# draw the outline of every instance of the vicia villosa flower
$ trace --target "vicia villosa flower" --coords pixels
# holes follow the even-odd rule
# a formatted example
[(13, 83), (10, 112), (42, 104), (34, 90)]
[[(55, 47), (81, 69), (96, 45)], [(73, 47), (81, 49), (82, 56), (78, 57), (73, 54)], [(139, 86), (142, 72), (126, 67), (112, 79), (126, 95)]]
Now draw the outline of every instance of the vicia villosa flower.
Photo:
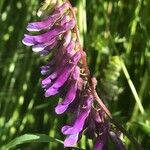
[[(89, 138), (93, 139), (95, 142), (94, 150), (103, 150), (107, 148), (108, 139), (112, 138), (112, 141), (116, 141), (118, 149), (123, 150), (124, 146), (120, 141), (116, 134), (112, 130), (110, 133), (110, 125), (107, 119), (107, 115), (111, 117), (110, 113), (100, 99), (99, 99), (95, 90), (96, 82), (96, 78), (91, 78), (87, 64), (85, 52), (82, 49), (80, 42), (79, 33), (76, 21), (74, 10), (71, 5), (68, 1), (62, 1), (56, 0), (51, 9), (49, 14), (43, 17), (43, 19), (37, 22), (32, 22), (27, 25), (27, 30), (33, 33), (31, 35), (27, 34), (24, 35), (23, 43), (28, 46), (32, 46), (32, 50), (38, 53), (42, 56), (52, 54), (53, 59), (49, 61), (46, 65), (41, 67), (41, 73), (44, 77), (41, 84), (45, 91), (45, 97), (49, 97), (54, 95), (59, 94), (62, 99), (62, 101), (55, 107), (55, 111), (57, 114), (61, 114), (65, 112), (70, 113), (74, 116), (72, 122), (68, 125), (63, 126), (61, 131), (66, 137), (64, 144), (65, 147), (71, 147), (75, 145), (84, 133)], [(99, 103), (95, 104), (96, 100)]]

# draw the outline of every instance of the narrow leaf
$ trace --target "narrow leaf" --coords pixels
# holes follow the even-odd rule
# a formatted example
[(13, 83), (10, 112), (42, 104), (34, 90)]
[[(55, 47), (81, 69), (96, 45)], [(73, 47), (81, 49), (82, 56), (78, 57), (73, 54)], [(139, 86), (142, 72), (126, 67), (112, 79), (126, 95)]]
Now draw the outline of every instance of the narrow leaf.
[[(4, 147), (5, 150), (9, 150), (9, 149), (21, 144), (30, 143), (40, 143), (47, 142), (45, 143), (53, 142), (57, 142), (63, 144), (63, 141), (60, 140), (52, 137), (47, 136), (49, 135), (39, 134), (24, 134), (24, 135), (17, 137), (13, 140), (10, 142), (5, 146)], [(73, 148), (75, 149), (79, 149), (81, 148), (75, 147)]]

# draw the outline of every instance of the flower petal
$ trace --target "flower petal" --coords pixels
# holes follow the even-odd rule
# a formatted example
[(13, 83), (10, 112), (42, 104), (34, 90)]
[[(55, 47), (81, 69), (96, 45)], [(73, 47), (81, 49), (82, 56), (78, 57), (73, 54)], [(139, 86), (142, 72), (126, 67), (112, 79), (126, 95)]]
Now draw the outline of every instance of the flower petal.
[(106, 144), (108, 139), (108, 133), (109, 127), (108, 123), (104, 123), (101, 128), (102, 128), (102, 134), (100, 135), (98, 135), (95, 146), (94, 145), (94, 150), (104, 150), (106, 148)]
[(69, 7), (68, 3), (65, 3), (63, 4), (55, 10), (54, 11), (49, 17), (41, 21), (37, 22), (33, 22), (28, 24), (27, 29), (29, 31), (39, 31), (44, 29), (48, 29), (48, 28), (50, 29), (62, 16)]
[(58, 104), (55, 108), (55, 112), (58, 114), (62, 114), (63, 113), (67, 110), (68, 106), (68, 104), (63, 105), (65, 104)]
[(55, 37), (63, 33), (64, 32), (65, 32), (64, 28), (62, 27), (58, 27), (58, 26), (48, 32), (44, 33), (40, 35), (33, 35), (35, 36), (25, 34), (25, 36), (22, 42), (24, 42), (22, 43), (28, 46), (31, 46), (42, 43), (47, 43), (53, 39)]
[(74, 126), (64, 126), (61, 131), (62, 131), (62, 133), (66, 135), (80, 133), (78, 132), (82, 131), (85, 121), (87, 118), (90, 112), (92, 102), (93, 98), (90, 96), (88, 97), (86, 97), (85, 102), (85, 103), (84, 107), (82, 107), (80, 112), (78, 116), (78, 117), (73, 125)]
[(67, 147), (72, 147), (77, 143), (79, 134), (74, 134), (72, 135), (68, 135), (65, 140), (64, 142), (64, 146)]
[(78, 79), (80, 75), (80, 71), (79, 67), (75, 67), (74, 71), (73, 72), (72, 79), (69, 79), (73, 81), (70, 81), (70, 83), (71, 84), (68, 90), (67, 89), (67, 93), (63, 101), (55, 107), (55, 111), (57, 114), (61, 114), (65, 112), (70, 104), (73, 102), (76, 96), (77, 86)]
[(59, 104), (55, 107), (55, 111), (57, 114), (61, 114), (66, 111), (66, 110), (68, 107), (70, 103), (73, 103), (71, 102), (75, 99), (77, 87), (77, 86), (76, 82), (75, 84), (72, 84), (68, 92), (67, 93), (67, 94), (64, 100)]
[(117, 150), (126, 150), (126, 149), (123, 143), (120, 138), (115, 134), (117, 133), (115, 133), (111, 131), (110, 130), (109, 134), (112, 140), (116, 145)]
[(58, 39), (54, 38), (52, 39), (48, 42), (43, 44), (38, 44), (33, 46), (32, 49), (34, 52), (41, 52), (41, 54), (43, 50), (47, 49), (48, 50), (49, 48), (49, 51), (53, 49), (57, 44), (57, 40)]
[(97, 136), (99, 137), (97, 138), (95, 146), (94, 145), (94, 150), (104, 150), (105, 145), (107, 141), (107, 135), (103, 134), (101, 136)]
[(23, 40), (22, 39), (23, 44), (28, 45), (26, 46), (31, 46), (42, 43), (46, 43), (50, 41), (55, 37), (71, 29), (75, 26), (75, 21), (73, 20), (69, 20), (71, 21), (67, 22), (62, 26), (57, 26), (53, 29), (52, 29), (48, 32), (44, 33), (40, 35), (33, 35), (35, 36), (25, 34), (24, 36), (25, 36)]
[(66, 49), (66, 52), (69, 57), (72, 57), (75, 53), (75, 49), (74, 51), (75, 46), (75, 42), (72, 40), (68, 45)]
[(61, 85), (62, 87), (64, 83), (65, 83), (69, 76), (72, 70), (73, 66), (73, 64), (68, 64), (64, 69), (61, 74), (56, 80), (52, 86), (46, 90), (45, 97), (47, 97), (51, 96), (51, 90), (53, 89), (57, 89), (61, 87)]

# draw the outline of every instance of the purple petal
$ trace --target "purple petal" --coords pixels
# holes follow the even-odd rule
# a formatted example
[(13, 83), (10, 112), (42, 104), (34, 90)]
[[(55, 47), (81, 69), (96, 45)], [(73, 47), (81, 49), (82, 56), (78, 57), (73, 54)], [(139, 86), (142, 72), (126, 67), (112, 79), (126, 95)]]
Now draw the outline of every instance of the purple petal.
[(62, 26), (67, 22), (70, 20), (70, 16), (69, 15), (65, 15), (60, 21), (60, 25)]
[(59, 73), (60, 70), (59, 70), (55, 72), (50, 75), (44, 79), (42, 81), (42, 86), (52, 83), (50, 82), (55, 79)]
[(49, 75), (49, 76), (42, 80), (42, 87), (45, 88), (46, 88), (46, 86), (51, 84), (53, 80), (54, 81), (57, 77), (63, 70), (63, 68), (59, 68), (54, 72)]
[(102, 123), (100, 122), (104, 122), (103, 121), (101, 117), (100, 111), (93, 109), (91, 111), (91, 117), (92, 117), (94, 122), (97, 124)]
[(70, 82), (71, 85), (65, 97), (65, 98), (61, 103), (61, 105), (70, 105), (68, 104), (72, 103), (76, 96), (77, 86), (77, 81), (80, 75), (80, 72), (79, 67), (75, 67), (74, 71), (73, 72), (72, 79), (69, 79), (74, 81), (70, 81), (71, 83)]
[(58, 26), (56, 27), (50, 31), (42, 34), (40, 35), (33, 35), (35, 36), (25, 34), (25, 36), (22, 42), (24, 42), (22, 43), (28, 46), (37, 45), (35, 44), (43, 43), (47, 43), (53, 39), (55, 37), (63, 33), (64, 32), (65, 32), (64, 28), (59, 26), (58, 28)]
[(61, 87), (61, 85), (62, 87), (64, 83), (65, 83), (69, 76), (73, 66), (72, 64), (68, 64), (64, 69), (61, 74), (56, 80), (54, 84), (49, 88), (46, 90), (45, 97), (51, 96), (51, 90), (53, 89), (57, 89)]
[(52, 87), (59, 88), (65, 83), (69, 76), (72, 70), (73, 66), (74, 65), (70, 64), (66, 66), (59, 77), (58, 77)]
[(96, 143), (94, 147), (94, 150), (104, 150), (105, 149), (107, 145), (106, 146), (108, 138), (108, 133), (109, 127), (108, 123), (103, 123), (101, 127), (102, 131), (101, 130), (102, 134), (97, 137)]
[(68, 45), (66, 49), (66, 53), (67, 53), (69, 57), (72, 57), (75, 53), (75, 49), (74, 51), (75, 46), (75, 42), (73, 41), (71, 41)]
[(42, 75), (46, 75), (49, 71), (50, 67), (47, 65), (43, 66), (41, 68), (41, 73)]
[(67, 109), (69, 105), (68, 104), (64, 105), (63, 104), (59, 104), (55, 107), (55, 111), (57, 114), (61, 114), (64, 113)]
[(51, 17), (49, 17), (44, 20), (37, 22), (29, 23), (27, 27), (27, 30), (30, 31), (38, 31), (49, 28), (50, 29), (59, 19), (60, 18), (61, 18), (64, 13), (69, 7), (68, 3), (65, 3), (63, 4), (54, 11), (50, 16)]
[(85, 111), (81, 113), (80, 112), (79, 116), (73, 126), (65, 126), (62, 128), (62, 132), (64, 135), (75, 134), (80, 132), (81, 131), (82, 131), (84, 124), (85, 121), (89, 113), (90, 112)]
[(33, 35), (35, 36), (25, 34), (24, 36), (25, 36), (23, 40), (22, 39), (23, 44), (28, 45), (26, 46), (31, 46), (42, 43), (47, 43), (53, 39), (55, 37), (71, 29), (75, 26), (75, 21), (73, 20), (70, 21), (64, 24), (64, 26), (57, 26), (53, 29), (48, 32), (44, 33), (40, 35)]
[[(68, 65), (68, 63), (64, 58), (62, 63), (61, 61), (62, 65), (61, 63), (62, 66), (59, 65), (55, 71), (55, 72), (52, 73), (46, 78), (42, 81), (42, 87), (45, 88), (49, 86), (50, 86), (50, 85), (52, 81), (52, 80), (56, 79), (55, 83), (48, 89), (51, 90), (51, 88), (54, 89), (52, 88), (56, 89), (60, 88), (66, 81), (68, 78), (74, 66), (79, 60), (81, 56), (82, 55), (78, 52), (72, 57), (74, 58), (71, 58), (73, 62), (74, 63), (69, 63)], [(48, 97), (48, 94), (50, 97), (50, 92), (49, 93), (47, 88), (45, 95), (46, 93), (46, 97)]]
[(58, 94), (59, 90), (59, 89), (56, 88), (56, 89), (52, 87), (53, 88), (49, 88), (45, 93), (45, 97), (53, 96), (54, 95)]
[(80, 71), (79, 67), (75, 67), (75, 69), (74, 69), (72, 78), (74, 79), (71, 79), (75, 81), (69, 81), (72, 83), (70, 83), (71, 85), (66, 95), (64, 100), (59, 104), (55, 107), (55, 111), (57, 114), (61, 114), (65, 112), (70, 104), (73, 102), (76, 96), (77, 86), (77, 81), (80, 75)]
[(68, 64), (64, 69), (62, 73), (58, 78), (53, 85), (53, 87), (58, 88), (60, 87), (65, 83), (69, 76), (74, 66), (74, 64), (75, 66), (81, 57), (81, 54), (79, 52), (75, 52), (77, 53), (73, 56), (72, 60), (73, 64)]
[(104, 132), (101, 136), (97, 136), (99, 137), (97, 138), (95, 146), (94, 145), (94, 150), (104, 150), (106, 142), (107, 142), (107, 136)]
[(75, 64), (77, 64), (81, 57), (81, 55), (80, 51), (77, 51), (72, 58), (72, 62)]
[(66, 52), (66, 48), (70, 42), (71, 40), (71, 31), (69, 31), (65, 33), (64, 38), (64, 42), (62, 46), (62, 47), (59, 48), (56, 53), (54, 57), (49, 64), (49, 65), (52, 69), (54, 66), (55, 70), (57, 67), (60, 67), (60, 65), (63, 66), (65, 60), (66, 63), (65, 58), (66, 60), (66, 54), (67, 56)]
[[(56, 79), (64, 70), (64, 66), (60, 67), (58, 67), (55, 71), (50, 74), (44, 79), (42, 81), (42, 87), (45, 88), (48, 86), (51, 86), (49, 85), (53, 82), (52, 81), (56, 80)], [(50, 67), (48, 66), (43, 66), (43, 67), (42, 71), (43, 70), (43, 68), (46, 73), (51, 71)]]
[(74, 80), (79, 80), (80, 74), (80, 69), (77, 65), (75, 68), (72, 76)]
[(72, 147), (77, 143), (79, 134), (74, 134), (72, 135), (68, 135), (65, 140), (64, 142), (64, 146), (67, 147)]
[(68, 92), (67, 93), (67, 94), (65, 98), (62, 102), (63, 105), (68, 104), (69, 104), (75, 99), (77, 87), (77, 83), (73, 83), (75, 84), (72, 84)]
[(47, 89), (45, 94), (46, 96), (47, 97), (51, 95), (49, 91), (51, 91), (51, 88), (57, 89), (64, 85), (64, 84), (67, 80), (74, 66), (79, 60), (81, 56), (82, 55), (78, 52), (77, 51), (75, 55), (74, 55), (72, 59), (73, 63), (67, 64), (63, 69), (62, 66), (60, 70), (58, 67), (58, 71), (50, 75), (49, 77), (52, 79), (56, 78), (60, 72), (61, 72), (61, 73), (57, 79), (56, 80), (54, 84), (48, 89)]
[(86, 97), (85, 102), (86, 100), (85, 104), (86, 103), (82, 108), (78, 116), (78, 117), (75, 122), (73, 126), (64, 126), (61, 131), (62, 131), (62, 133), (66, 135), (80, 133), (78, 132), (82, 131), (85, 121), (87, 118), (90, 112), (92, 101), (93, 98), (90, 96), (88, 97)]
[(44, 86), (51, 83), (52, 81), (52, 80), (49, 75), (46, 79), (42, 80), (42, 86)]
[(38, 44), (33, 46), (32, 49), (34, 52), (40, 52), (44, 50), (45, 49), (49, 48), (49, 50), (50, 50), (56, 46), (57, 44), (57, 40), (58, 39), (54, 38), (52, 39), (48, 42), (43, 44)]
[(72, 37), (71, 36), (71, 31), (67, 31), (65, 35), (64, 36), (64, 42), (63, 46), (65, 49), (70, 42)]
[[(58, 93), (58, 89), (64, 85), (64, 84), (67, 80), (74, 66), (79, 60), (81, 56), (82, 55), (78, 52), (76, 52), (76, 53), (73, 57), (72, 59), (73, 63), (69, 64), (68, 64), (63, 68), (60, 69), (56, 72), (55, 72), (52, 74), (47, 78), (43, 81), (42, 82), (43, 87), (45, 88), (48, 86), (46, 85), (51, 84), (51, 80), (49, 79), (55, 79), (58, 75), (61, 71), (61, 73), (52, 86), (51, 86), (47, 89), (46, 89), (45, 96), (45, 97), (49, 97), (50, 96)], [(53, 91), (56, 90), (56, 92)]]
[(64, 27), (66, 31), (74, 28), (74, 27), (76, 23), (74, 19), (73, 19), (69, 21), (64, 24), (63, 27)]
[(73, 61), (73, 62), (77, 62), (79, 60), (76, 60), (76, 57), (80, 57), (79, 58), (81, 57), (80, 54), (74, 54), (76, 53), (72, 51), (75, 51), (73, 50), (75, 46), (75, 44), (72, 40), (69, 44), (68, 42), (72, 39), (68, 39), (70, 40), (66, 39), (69, 40), (65, 42), (63, 46), (63, 47), (60, 48), (57, 52), (57, 53), (52, 61), (52, 65), (53, 64), (56, 66), (60, 66), (58, 67), (62, 66), (70, 61), (71, 58)]
[(121, 140), (114, 132), (110, 131), (109, 134), (113, 142), (116, 144), (117, 150), (126, 150), (126, 149), (122, 141)]
[(72, 103), (75, 98), (76, 94), (77, 86), (77, 82), (76, 84), (72, 84), (68, 92), (67, 93), (67, 94), (64, 100), (59, 104), (55, 107), (55, 111), (57, 114), (61, 114), (65, 112), (67, 109), (70, 103)]
[(22, 41), (23, 44), (27, 46), (33, 46), (34, 45), (33, 40), (29, 39), (31, 38), (26, 38), (27, 35), (25, 33), (24, 37), (25, 36)]

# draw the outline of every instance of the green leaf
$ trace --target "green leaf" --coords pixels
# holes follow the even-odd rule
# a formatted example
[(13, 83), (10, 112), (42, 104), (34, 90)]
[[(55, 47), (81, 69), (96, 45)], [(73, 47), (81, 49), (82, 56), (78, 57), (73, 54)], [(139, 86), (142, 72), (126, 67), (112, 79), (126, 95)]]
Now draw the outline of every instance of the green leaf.
[(37, 142), (37, 143), (44, 142), (58, 142), (62, 144), (63, 144), (63, 141), (59, 140), (55, 138), (49, 137), (48, 135), (40, 134), (24, 134), (24, 135), (17, 137), (6, 145), (4, 149), (7, 150), (5, 149), (9, 149), (21, 144)]
[[(9, 150), (9, 149), (21, 144), (30, 143), (34, 143), (32, 142), (36, 143), (40, 143), (47, 142), (45, 143), (52, 142), (57, 142), (63, 144), (63, 141), (60, 140), (52, 137), (47, 136), (49, 135), (39, 134), (24, 134), (24, 135), (17, 137), (2, 148), (5, 150)], [(81, 148), (75, 147), (72, 148), (76, 149), (81, 150)]]
[(150, 135), (150, 125), (140, 122), (138, 123), (136, 124), (138, 124), (142, 131), (149, 135)]

